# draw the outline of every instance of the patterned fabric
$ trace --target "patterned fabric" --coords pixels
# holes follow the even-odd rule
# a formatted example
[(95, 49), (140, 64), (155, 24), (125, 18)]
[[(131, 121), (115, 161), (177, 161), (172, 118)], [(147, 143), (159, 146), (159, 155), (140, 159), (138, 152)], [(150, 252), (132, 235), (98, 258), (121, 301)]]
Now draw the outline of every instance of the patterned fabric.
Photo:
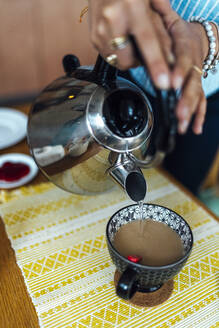
[[(172, 8), (185, 20), (189, 20), (191, 17), (196, 16), (202, 17), (207, 20), (216, 22), (219, 26), (219, 0), (170, 0)], [(130, 70), (133, 77), (138, 83), (142, 87), (147, 91), (153, 95), (154, 95), (153, 86), (152, 88), (151, 83), (142, 67), (138, 67)], [(203, 88), (207, 97), (219, 90), (219, 67), (217, 73), (214, 75), (209, 73), (207, 78), (202, 80)]]
[(188, 20), (193, 16), (198, 16), (202, 17), (207, 20), (212, 20), (218, 23), (219, 25), (219, 0), (170, 0), (171, 5), (172, 7), (183, 19)]
[(115, 268), (111, 261), (106, 247), (105, 234), (106, 224), (112, 214), (130, 203), (123, 192), (116, 188), (112, 191), (96, 196), (80, 196), (67, 193), (49, 183), (28, 187), (23, 187), (13, 192), (1, 191), (1, 199), (0, 214), (3, 218), (8, 235), (16, 254), (17, 262), (24, 276), (26, 285), (36, 309), (41, 327), (48, 328), (78, 328), (95, 327), (113, 328), (117, 327), (148, 328), (165, 328), (169, 327), (182, 328), (212, 328), (217, 326), (217, 284), (216, 275), (218, 262), (217, 241), (218, 224), (214, 219), (182, 192), (154, 169), (144, 171), (150, 189), (147, 195), (147, 202), (156, 203), (170, 208), (184, 217), (192, 228), (194, 236), (194, 245), (192, 254), (182, 271), (175, 277), (173, 294), (168, 301), (161, 305), (153, 308), (140, 308), (118, 298), (115, 293), (113, 279)]

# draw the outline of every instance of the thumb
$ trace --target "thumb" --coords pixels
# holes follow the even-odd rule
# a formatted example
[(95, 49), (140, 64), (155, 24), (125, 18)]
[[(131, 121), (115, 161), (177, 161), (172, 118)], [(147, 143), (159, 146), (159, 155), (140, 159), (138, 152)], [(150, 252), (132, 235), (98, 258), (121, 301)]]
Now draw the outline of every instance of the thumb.
[(170, 1), (168, 0), (151, 0), (152, 7), (157, 11), (161, 14), (159, 15), (167, 15), (171, 10), (172, 12), (172, 6), (171, 8)]
[(162, 18), (166, 26), (167, 30), (169, 30), (169, 28), (173, 23), (179, 17), (178, 15), (172, 8), (169, 0), (151, 0), (151, 4), (153, 8)]

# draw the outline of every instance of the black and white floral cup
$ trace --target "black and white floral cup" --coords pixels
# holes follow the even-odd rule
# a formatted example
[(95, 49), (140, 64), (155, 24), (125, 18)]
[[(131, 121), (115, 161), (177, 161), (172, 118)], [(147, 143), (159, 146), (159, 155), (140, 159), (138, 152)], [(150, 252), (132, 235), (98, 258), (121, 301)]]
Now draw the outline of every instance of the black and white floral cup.
[(142, 216), (143, 220), (151, 219), (166, 224), (180, 236), (184, 249), (183, 257), (171, 264), (159, 266), (147, 266), (131, 262), (120, 254), (113, 245), (114, 236), (121, 226), (133, 220), (140, 220), (139, 206), (137, 205), (132, 205), (119, 210), (110, 219), (106, 228), (106, 234), (107, 244), (110, 256), (117, 269), (122, 274), (116, 288), (116, 292), (118, 296), (124, 299), (130, 299), (136, 291), (147, 292), (151, 292), (157, 290), (166, 282), (174, 277), (184, 266), (191, 252), (193, 244), (193, 234), (187, 222), (179, 215), (173, 211), (165, 207), (153, 204), (143, 204), (143, 214)]

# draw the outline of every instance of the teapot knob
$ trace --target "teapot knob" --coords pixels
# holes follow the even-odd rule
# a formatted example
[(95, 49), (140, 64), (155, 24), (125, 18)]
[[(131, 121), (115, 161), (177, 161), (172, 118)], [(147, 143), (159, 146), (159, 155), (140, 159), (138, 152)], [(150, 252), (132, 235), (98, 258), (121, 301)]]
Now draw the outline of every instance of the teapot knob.
[(69, 75), (75, 71), (73, 70), (75, 70), (80, 66), (80, 62), (78, 58), (77, 57), (77, 56), (70, 54), (64, 56), (62, 61), (64, 69), (64, 71), (65, 71), (67, 75)]

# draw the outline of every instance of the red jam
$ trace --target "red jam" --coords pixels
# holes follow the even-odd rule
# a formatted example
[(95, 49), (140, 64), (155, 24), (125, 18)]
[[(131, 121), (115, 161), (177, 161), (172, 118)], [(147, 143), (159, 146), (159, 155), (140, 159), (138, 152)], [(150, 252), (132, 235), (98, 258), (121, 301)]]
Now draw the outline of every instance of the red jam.
[(8, 162), (10, 161), (6, 162), (0, 167), (0, 180), (3, 180), (7, 182), (14, 182), (26, 176), (30, 171), (30, 169), (28, 165), (21, 163)]
[(128, 260), (134, 263), (137, 263), (141, 261), (142, 259), (142, 257), (134, 255), (129, 255), (127, 258)]

